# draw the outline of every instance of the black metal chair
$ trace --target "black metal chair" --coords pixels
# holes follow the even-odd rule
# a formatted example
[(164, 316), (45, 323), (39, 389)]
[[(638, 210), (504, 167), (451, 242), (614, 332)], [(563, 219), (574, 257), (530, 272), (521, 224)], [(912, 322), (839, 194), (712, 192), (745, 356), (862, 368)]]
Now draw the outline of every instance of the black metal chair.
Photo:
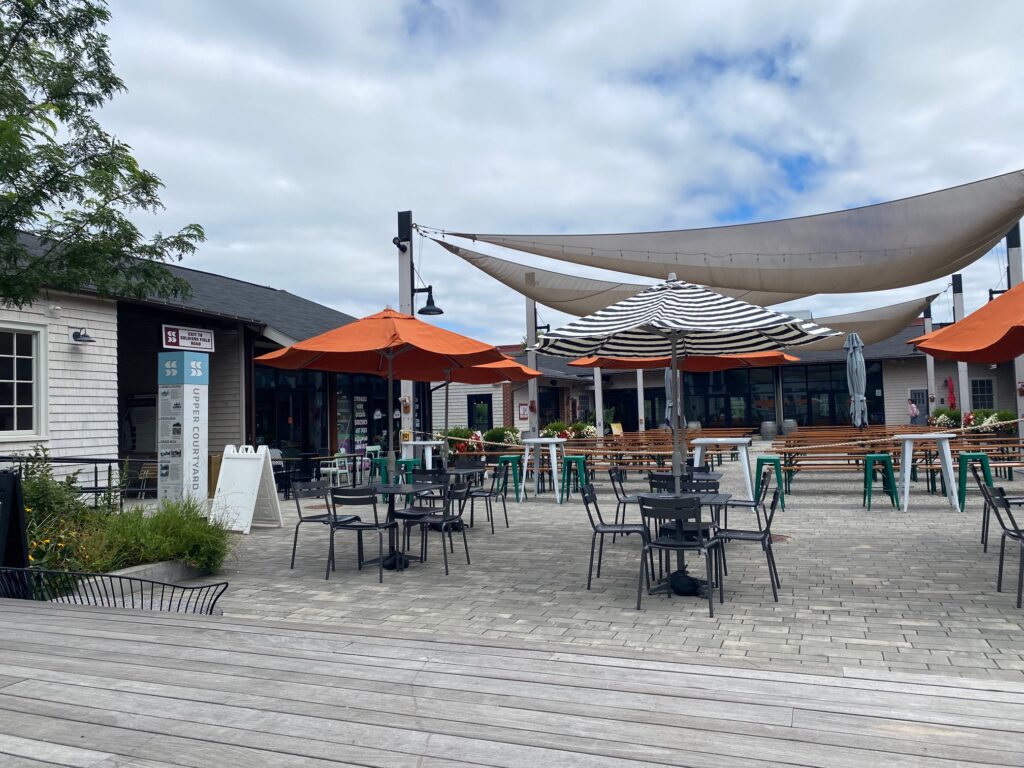
[(19, 599), (114, 608), (212, 615), (222, 613), (216, 607), (217, 601), (228, 587), (227, 581), (197, 586), (183, 586), (133, 577), (105, 574), (0, 567), (0, 598)]
[(761, 513), (763, 512), (767, 515), (765, 504), (767, 493), (771, 483), (773, 470), (770, 466), (763, 470), (758, 486), (755, 499), (730, 498), (724, 505), (721, 523), (723, 527), (728, 527), (728, 513), (730, 509), (749, 509), (754, 511), (757, 516), (757, 521), (759, 528), (761, 524)]
[(675, 485), (674, 478), (670, 476), (656, 475), (653, 473), (648, 473), (649, 488), (651, 493), (674, 493), (675, 489)]
[(1002, 581), (1006, 541), (1016, 542), (1019, 549), (1018, 580), (1016, 606), (1019, 610), (1022, 606), (1022, 594), (1024, 594), (1024, 530), (1014, 517), (1009, 500), (1004, 491), (1001, 487), (989, 487), (988, 491), (993, 511), (1002, 529), (997, 582), (997, 592), (1002, 592)]
[(428, 484), (435, 487), (414, 493), (414, 498), (418, 502), (417, 506), (425, 505), (435, 506), (443, 502), (444, 492), (449, 482), (449, 478), (446, 470), (442, 468), (434, 469), (413, 469), (411, 473), (411, 482), (415, 484)]
[[(445, 575), (449, 575), (448, 556), (449, 546), (454, 553), (452, 532), (460, 529), (464, 542), (467, 564), (471, 564), (465, 528), (462, 517), (466, 502), (469, 497), (470, 487), (468, 483), (451, 484), (447, 489), (443, 506), (439, 514), (435, 512), (422, 518), (418, 522), (421, 532), (421, 561), (425, 562), (427, 558), (427, 539), (428, 531), (433, 530), (440, 531), (445, 570)], [(445, 534), (447, 534), (448, 546), (445, 546)]]
[(646, 528), (641, 524), (631, 524), (619, 523), (617, 518), (614, 524), (605, 523), (599, 508), (597, 497), (593, 484), (587, 482), (581, 492), (585, 508), (593, 530), (592, 541), (587, 583), (587, 590), (591, 588), (592, 578), (594, 567), (594, 555), (598, 537), (600, 535), (600, 544), (598, 548), (597, 575), (600, 579), (603, 552), (604, 536), (610, 533), (614, 536), (621, 535), (638, 534), (641, 538), (641, 545), (646, 541)]
[(500, 499), (502, 504), (506, 527), (509, 528), (506, 499), (507, 493), (509, 464), (505, 463), (497, 466), (492, 472), (490, 488), (481, 487), (471, 488), (469, 493), (470, 513), (470, 527), (474, 526), (474, 506), (476, 498), (484, 501), (487, 517), (490, 522), (491, 533), (494, 534), (494, 515), (493, 500)]
[[(328, 498), (329, 486), (325, 481), (311, 481), (309, 482), (296, 482), (292, 485), (291, 492), (292, 497), (295, 501), (296, 508), (299, 519), (295, 527), (290, 568), (293, 569), (295, 560), (299, 530), (301, 525), (307, 523), (315, 523), (330, 527), (333, 519), (330, 511)], [(315, 513), (304, 512), (301, 503), (303, 499), (318, 499), (324, 500), (324, 511)], [(357, 516), (353, 515), (349, 517), (355, 518)]]
[(411, 530), (418, 526), (420, 520), (429, 515), (437, 513), (443, 503), (450, 483), (449, 475), (442, 469), (431, 470), (413, 470), (412, 477), (413, 483), (427, 483), (434, 487), (415, 493), (411, 498), (407, 497), (408, 502), (404, 508), (395, 510), (394, 519), (401, 528), (402, 552), (407, 552), (411, 546)]
[[(641, 597), (646, 578), (647, 588), (650, 593), (650, 583), (654, 568), (653, 553), (676, 554), (679, 568), (685, 565), (685, 552), (696, 552), (705, 558), (709, 615), (713, 618), (713, 586), (717, 580), (720, 602), (724, 602), (724, 576), (721, 557), (723, 541), (713, 534), (702, 518), (700, 500), (695, 498), (640, 496), (640, 514), (646, 531), (638, 578), (637, 599), (637, 610), (641, 609)], [(670, 598), (672, 592), (670, 582), (665, 582), (662, 586)]]
[(771, 525), (781, 497), (781, 489), (777, 488), (774, 492), (770, 507), (766, 512), (763, 526), (759, 512), (757, 512), (757, 529), (732, 528), (722, 527), (716, 531), (716, 536), (725, 543), (736, 541), (758, 542), (762, 546), (768, 567), (774, 602), (778, 602), (778, 594), (777, 589), (781, 586), (771, 540)]
[[(354, 531), (357, 535), (357, 563), (360, 571), (364, 563), (363, 532), (376, 532), (378, 536), (378, 549), (379, 583), (383, 582), (384, 556), (384, 533), (388, 534), (390, 545), (397, 545), (396, 539), (397, 523), (393, 520), (381, 519), (377, 506), (376, 495), (367, 488), (332, 488), (329, 493), (330, 503), (329, 510), (330, 518), (330, 544), (325, 579), (329, 579), (330, 574), (335, 568), (335, 532), (340, 531)], [(358, 515), (349, 514), (355, 509), (362, 513)], [(396, 558), (396, 568), (400, 563), (400, 558)]]
[[(978, 487), (982, 494), (983, 500), (981, 542), (983, 546), (983, 552), (987, 552), (990, 526), (990, 520), (993, 504), (990, 493), (981, 473), (978, 463), (972, 461), (969, 466)], [(1024, 497), (1018, 496), (1004, 496), (1009, 507), (1018, 507), (1024, 505)]]
[[(615, 524), (625, 523), (626, 511), (627, 504), (638, 504), (639, 498), (636, 494), (631, 495), (626, 493), (624, 489), (624, 471), (619, 467), (613, 467), (608, 470), (610, 480), (617, 504), (615, 516)], [(613, 534), (613, 543), (617, 534)]]

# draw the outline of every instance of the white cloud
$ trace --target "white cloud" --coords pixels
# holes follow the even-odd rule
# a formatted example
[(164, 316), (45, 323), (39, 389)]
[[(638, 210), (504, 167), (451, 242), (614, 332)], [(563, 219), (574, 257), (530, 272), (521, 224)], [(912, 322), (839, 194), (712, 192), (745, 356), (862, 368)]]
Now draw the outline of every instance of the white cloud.
[[(171, 229), (193, 220), (205, 225), (210, 240), (188, 265), (280, 287), (358, 315), (397, 303), (397, 263), (392, 241), (396, 210), (411, 209), (417, 222), (446, 228), (496, 232), (617, 231), (705, 226), (721, 220), (756, 220), (826, 211), (929, 191), (1019, 168), (1019, 127), (1024, 110), (1015, 92), (1024, 57), (1017, 42), (1024, 7), (1009, 1), (976, 6), (954, 2), (725, 3), (363, 2), (220, 3), (113, 0), (110, 33), (115, 64), (130, 90), (107, 108), (104, 120), (165, 183), (167, 209), (145, 227)], [(500, 343), (523, 337), (522, 299), (433, 244), (424, 244), (418, 266), (445, 312), (440, 323)], [(821, 315), (890, 303), (945, 287), (946, 280), (879, 294), (820, 297), (798, 303)], [(991, 255), (964, 271), (970, 308), (978, 305), (999, 281), (998, 256)], [(812, 170), (793, 188), (783, 164), (798, 157)], [(509, 258), (580, 273), (601, 273), (506, 253)], [(548, 309), (543, 317), (557, 325), (564, 317)]]

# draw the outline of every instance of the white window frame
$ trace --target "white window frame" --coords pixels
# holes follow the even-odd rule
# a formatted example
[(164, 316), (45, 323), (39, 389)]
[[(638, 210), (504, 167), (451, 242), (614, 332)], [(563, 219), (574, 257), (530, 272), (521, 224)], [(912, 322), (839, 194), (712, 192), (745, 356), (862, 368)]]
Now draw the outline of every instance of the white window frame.
[(49, 439), (48, 408), (48, 328), (44, 325), (31, 324), (0, 319), (0, 330), (34, 334), (35, 338), (33, 381), (34, 385), (34, 430), (0, 431), (0, 443), (29, 442), (36, 442)]
[(974, 381), (987, 381), (991, 388), (992, 404), (990, 408), (987, 406), (980, 406), (980, 408), (987, 408), (992, 410), (996, 409), (996, 388), (994, 379), (989, 377), (979, 377), (969, 379), (971, 410), (978, 410), (974, 403)]

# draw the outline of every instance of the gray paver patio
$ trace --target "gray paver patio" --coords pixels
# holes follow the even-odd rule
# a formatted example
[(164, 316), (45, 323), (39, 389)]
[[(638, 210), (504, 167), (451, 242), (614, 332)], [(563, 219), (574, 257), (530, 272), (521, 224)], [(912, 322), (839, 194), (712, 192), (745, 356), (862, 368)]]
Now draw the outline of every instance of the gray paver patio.
[[(642, 611), (634, 611), (639, 541), (627, 539), (606, 546), (602, 576), (588, 593), (585, 586), (591, 532), (578, 495), (560, 507), (549, 496), (509, 505), (510, 530), (500, 523), (493, 537), (480, 518), (469, 534), (472, 565), (466, 565), (458, 537), (448, 578), (443, 572), (438, 534), (431, 534), (429, 561), (399, 573), (386, 571), (381, 585), (373, 568), (356, 571), (354, 536), (338, 535), (337, 571), (325, 582), (326, 531), (313, 524), (302, 526), (295, 570), (288, 570), (295, 502), (282, 502), (286, 528), (257, 530), (241, 540), (223, 575), (232, 585), (220, 603), (228, 616), (328, 624), (337, 629), (361, 628), (392, 636), (484, 638), (499, 644), (564, 644), (575, 648), (640, 650), (670, 658), (680, 653), (699, 655), (703, 660), (807, 670), (841, 667), (1024, 680), (1024, 612), (1015, 608), (1016, 558), (1007, 563), (1003, 594), (994, 591), (999, 538), (994, 532), (988, 554), (980, 546), (980, 498), (969, 493), (966, 514), (953, 513), (940, 497), (927, 495), (923, 481), (914, 485), (910, 513), (892, 511), (884, 496), (876, 496), (872, 511), (862, 510), (859, 476), (817, 474), (796, 479), (786, 510), (777, 514), (773, 532), (787, 538), (775, 545), (782, 583), (779, 604), (773, 602), (762, 553), (756, 545), (730, 544), (725, 601), (709, 619), (704, 599), (644, 595)], [(725, 462), (723, 491), (739, 494), (743, 486), (737, 464)], [(608, 519), (614, 513), (614, 500), (606, 478), (599, 478), (599, 496)]]

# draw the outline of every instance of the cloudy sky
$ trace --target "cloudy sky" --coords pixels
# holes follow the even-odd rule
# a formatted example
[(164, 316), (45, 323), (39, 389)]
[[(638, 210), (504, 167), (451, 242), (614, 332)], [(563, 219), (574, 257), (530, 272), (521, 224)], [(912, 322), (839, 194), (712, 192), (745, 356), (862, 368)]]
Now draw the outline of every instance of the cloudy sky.
[[(483, 232), (607, 232), (698, 227), (824, 212), (918, 194), (1022, 168), (1024, 4), (1017, 2), (756, 2), (434, 1), (250, 0), (111, 0), (110, 49), (129, 90), (105, 109), (103, 120), (166, 185), (164, 213), (141, 221), (148, 232), (199, 222), (209, 240), (185, 265), (275, 286), (360, 316), (397, 303), (396, 211), (410, 208), (417, 223), (446, 229)], [(416, 242), (418, 271), (445, 311), (439, 324), (494, 342), (516, 342), (524, 335), (523, 299), (429, 241)], [(949, 279), (885, 293), (821, 296), (791, 304), (824, 315), (882, 305), (946, 289)], [(964, 272), (969, 310), (986, 299), (988, 288), (1005, 287), (1005, 249), (1001, 246)], [(505, 258), (557, 270), (620, 280), (610, 274), (507, 251)], [(948, 292), (934, 307), (936, 320), (950, 319)], [(542, 308), (542, 322), (560, 323), (566, 317)]]

